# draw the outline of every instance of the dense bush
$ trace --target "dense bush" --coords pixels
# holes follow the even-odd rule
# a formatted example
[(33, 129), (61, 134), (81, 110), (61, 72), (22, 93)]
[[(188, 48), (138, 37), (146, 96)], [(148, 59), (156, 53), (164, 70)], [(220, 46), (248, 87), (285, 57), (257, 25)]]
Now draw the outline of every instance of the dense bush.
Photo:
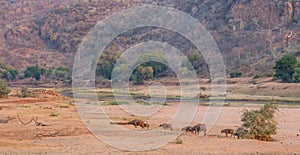
[(21, 93), (19, 97), (25, 97), (23, 98), (30, 97), (34, 97), (35, 96), (34, 93), (33, 93), (26, 87), (22, 87), (21, 89)]
[(69, 68), (68, 68), (64, 66), (53, 67), (47, 68), (41, 68), (37, 65), (33, 66), (28, 66), (24, 72), (24, 77), (26, 78), (30, 78), (30, 77), (38, 81), (40, 80), (42, 76), (46, 78), (46, 80), (53, 79), (64, 82), (65, 83), (71, 83), (71, 75)]
[(144, 83), (143, 80), (146, 80), (154, 78), (159, 76), (159, 74), (167, 70), (168, 68), (168, 63), (166, 59), (164, 57), (161, 52), (153, 51), (155, 52), (148, 52), (141, 54), (137, 61), (133, 66), (138, 66), (133, 72), (131, 79), (135, 84), (142, 84)]
[(18, 75), (18, 71), (16, 69), (12, 69), (8, 68), (5, 72), (2, 73), (2, 78), (4, 78), (8, 80), (11, 80), (16, 79), (17, 75)]
[(69, 68), (62, 66), (60, 66), (56, 68), (55, 71), (55, 76), (57, 80), (59, 80), (63, 81), (67, 79), (68, 77), (69, 72)]
[(282, 80), (282, 82), (289, 82), (287, 83), (293, 82), (293, 76), (295, 72), (295, 70), (298, 64), (297, 58), (296, 56), (287, 54), (288, 55), (285, 55), (280, 59), (275, 62), (274, 71), (275, 72), (274, 77)]
[(300, 67), (297, 67), (294, 72), (293, 77), (293, 82), (300, 83)]
[(242, 73), (240, 72), (231, 72), (230, 74), (230, 78), (237, 78), (242, 76)]
[(9, 81), (15, 79), (16, 79), (17, 75), (18, 75), (18, 71), (15, 69), (11, 67), (9, 67), (6, 65), (0, 62), (0, 78), (4, 78)]
[(0, 98), (6, 97), (10, 92), (10, 90), (5, 82), (4, 82), (0, 80)]
[[(107, 79), (111, 79), (113, 69), (115, 64), (119, 58), (121, 54), (117, 49), (113, 47), (110, 47), (104, 51), (101, 55), (99, 60), (97, 64), (96, 73), (99, 76), (101, 76)], [(124, 60), (124, 63), (127, 63), (127, 60)]]
[(244, 110), (241, 121), (243, 122), (242, 127), (245, 127), (250, 132), (248, 133), (250, 137), (256, 139), (265, 141), (269, 141), (272, 140), (271, 135), (275, 135), (276, 134), (277, 124), (274, 114), (278, 111), (277, 105), (272, 102), (267, 104), (266, 104), (258, 110), (254, 110), (248, 111), (250, 110)]
[[(134, 64), (131, 64), (129, 58), (124, 57), (119, 58), (120, 53), (119, 53), (113, 50), (115, 49), (111, 49), (103, 53), (97, 65), (96, 74), (101, 76), (107, 79), (111, 79), (117, 81), (122, 80), (128, 80), (123, 78), (127, 78), (129, 77), (122, 76), (127, 74), (130, 72), (132, 72), (129, 78), (130, 81), (131, 81), (135, 84), (144, 84), (144, 80), (147, 80), (159, 77), (162, 73), (168, 69), (168, 64), (166, 60), (163, 55), (159, 52), (147, 52), (140, 55), (140, 56)], [(114, 70), (114, 76), (118, 75), (118, 77), (112, 77), (112, 73)], [(116, 66), (115, 63), (116, 63), (118, 59), (118, 64)], [(136, 67), (133, 69), (131, 71), (131, 67)], [(111, 52), (110, 54), (106, 52)]]
[(24, 74), (25, 78), (29, 78), (29, 77), (33, 78), (38, 81), (40, 80), (41, 76), (41, 75), (45, 73), (45, 70), (38, 67), (40, 66), (36, 65), (35, 66), (31, 66), (27, 67), (25, 71), (24, 70)]
[(133, 73), (130, 78), (131, 82), (132, 80), (134, 84), (139, 85), (144, 84), (143, 78), (143, 74), (142, 73), (139, 69), (139, 66), (137, 69), (133, 71)]

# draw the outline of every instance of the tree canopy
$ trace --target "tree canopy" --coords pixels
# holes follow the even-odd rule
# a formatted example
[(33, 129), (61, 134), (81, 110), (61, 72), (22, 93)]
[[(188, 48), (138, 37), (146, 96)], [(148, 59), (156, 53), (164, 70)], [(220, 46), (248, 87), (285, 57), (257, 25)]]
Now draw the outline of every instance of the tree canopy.
[(35, 79), (35, 80), (39, 81), (41, 77), (41, 73), (42, 75), (45, 71), (42, 69), (38, 67), (40, 66), (36, 65), (35, 66), (31, 66), (27, 67), (25, 71), (24, 70), (24, 74), (25, 78), (26, 78), (30, 77)]
[[(275, 64), (274, 68), (273, 68), (275, 72), (274, 77), (282, 80), (282, 82), (287, 82), (289, 83), (294, 82), (293, 77), (294, 74), (297, 67), (299, 63), (296, 56), (287, 54), (288, 55), (285, 55), (280, 59), (275, 62)], [(295, 80), (297, 81), (297, 76), (296, 74)]]

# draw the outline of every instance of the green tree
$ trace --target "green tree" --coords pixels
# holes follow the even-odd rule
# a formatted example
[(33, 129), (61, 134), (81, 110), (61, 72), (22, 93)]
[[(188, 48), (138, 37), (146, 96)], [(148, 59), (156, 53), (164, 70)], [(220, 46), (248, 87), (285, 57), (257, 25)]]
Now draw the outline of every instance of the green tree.
[(278, 111), (277, 105), (272, 102), (271, 102), (267, 104), (266, 104), (258, 110), (254, 110), (248, 111), (250, 110), (244, 110), (241, 121), (243, 122), (242, 127), (245, 127), (249, 132), (249, 136), (255, 139), (266, 141), (268, 141), (272, 140), (271, 135), (275, 135), (276, 134), (277, 124), (274, 114)]
[(144, 80), (152, 79), (153, 78), (159, 76), (159, 74), (167, 70), (168, 68), (168, 63), (167, 61), (160, 52), (159, 52), (153, 51), (155, 52), (148, 52), (141, 54), (134, 66), (138, 66), (133, 72), (131, 78), (130, 78), (133, 82), (135, 84), (144, 84)]
[(112, 80), (117, 81), (121, 80), (122, 81), (126, 81), (129, 79), (126, 76), (129, 71), (130, 73), (130, 65), (126, 62), (122, 63), (121, 63), (115, 66), (114, 70), (114, 74), (115, 74)]
[(60, 66), (56, 68), (55, 71), (55, 76), (57, 80), (59, 80), (63, 81), (67, 79), (69, 72), (69, 68), (62, 66)]
[(2, 77), (3, 78), (4, 78), (9, 81), (15, 79), (16, 79), (17, 75), (18, 75), (18, 71), (14, 69), (8, 69), (4, 71), (3, 70)]
[(0, 80), (0, 98), (6, 97), (10, 92), (10, 90), (5, 82), (4, 82)]
[[(143, 80), (147, 80), (156, 77), (161, 73), (168, 69), (168, 65), (167, 62), (162, 55), (161, 52), (157, 52), (155, 51), (153, 52), (148, 52), (141, 54), (141, 55), (138, 59), (133, 66), (137, 66), (134, 70), (130, 77), (130, 80), (134, 82), (134, 84), (143, 84)], [(125, 71), (127, 71), (128, 70), (123, 68), (125, 67), (129, 67), (130, 66), (127, 59), (125, 58), (120, 58), (119, 62), (120, 61), (122, 65), (120, 65), (115, 68), (115, 64), (119, 58), (121, 54), (115, 47), (109, 47), (101, 56), (99, 61), (97, 65), (96, 74), (105, 78), (109, 79), (113, 78), (111, 76), (113, 69), (115, 69), (114, 71), (119, 75)], [(114, 77), (115, 79), (113, 80), (119, 80), (123, 78), (121, 77)]]
[(274, 71), (275, 72), (274, 77), (280, 79), (284, 82), (289, 82), (287, 83), (293, 82), (293, 75), (297, 66), (298, 61), (296, 56), (287, 54), (288, 55), (285, 55), (280, 59), (275, 62)]
[(293, 77), (293, 82), (300, 83), (300, 67), (297, 67), (294, 72)]
[(1, 73), (0, 77), (7, 79), (9, 81), (15, 79), (16, 79), (17, 75), (18, 75), (18, 71), (15, 69), (11, 67), (9, 67), (6, 65), (0, 62), (0, 73)]
[(29, 78), (29, 77), (33, 78), (38, 81), (39, 81), (43, 72), (43, 70), (42, 72), (38, 65), (35, 66), (31, 66), (27, 67), (25, 71), (24, 70), (24, 74), (25, 78)]
[[(167, 70), (168, 68), (168, 63), (167, 61), (161, 53), (162, 52), (155, 51), (153, 52), (146, 52), (142, 54), (141, 55), (138, 59), (136, 63), (139, 66), (142, 66), (144, 68), (148, 67), (152, 67), (153, 71), (153, 77), (157, 77), (158, 75), (159, 74)], [(138, 68), (140, 67), (136, 67)]]
[(203, 60), (201, 56), (198, 51), (193, 51), (192, 53), (188, 55), (188, 59), (191, 64), (192, 64), (193, 68), (193, 69), (197, 70), (199, 69), (201, 65)]
[(152, 79), (153, 77), (153, 75), (154, 71), (152, 66), (147, 66), (149, 67), (145, 67), (144, 78), (144, 79), (149, 80), (147, 79)]
[(11, 75), (11, 79), (16, 79), (16, 78), (19, 73), (16, 69), (7, 69), (7, 70), (10, 74)]
[(141, 66), (139, 67), (133, 71), (132, 76), (131, 74), (130, 80), (134, 82), (132, 83), (138, 85), (144, 84), (143, 78), (143, 74), (141, 72), (141, 68), (144, 68)]
[(116, 47), (112, 46), (110, 47), (104, 51), (99, 60), (97, 66), (96, 70), (96, 74), (99, 76), (101, 76), (107, 79), (111, 79), (111, 75), (114, 68), (114, 64), (116, 63), (118, 59), (121, 54), (120, 51), (117, 50)]
[(2, 70), (2, 74), (1, 77), (4, 78), (9, 81), (12, 79), (13, 79), (13, 77), (9, 71), (7, 70)]

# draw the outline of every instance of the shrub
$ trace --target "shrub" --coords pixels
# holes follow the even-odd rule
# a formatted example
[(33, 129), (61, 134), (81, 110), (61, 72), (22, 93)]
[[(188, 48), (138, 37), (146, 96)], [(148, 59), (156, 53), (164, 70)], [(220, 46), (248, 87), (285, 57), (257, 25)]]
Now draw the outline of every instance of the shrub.
[(34, 94), (26, 87), (22, 87), (21, 89), (21, 93), (20, 97), (25, 97), (23, 98), (28, 97), (34, 97)]
[(179, 138), (176, 138), (176, 139), (175, 143), (178, 144), (183, 144), (183, 140)]
[(218, 79), (217, 82), (217, 84), (222, 84), (226, 83), (226, 80), (224, 79)]
[(60, 66), (56, 68), (54, 72), (56, 79), (62, 81), (66, 80), (68, 76), (69, 70), (69, 68), (62, 66)]
[(230, 104), (232, 103), (225, 103), (227, 104), (223, 104), (223, 106), (227, 106), (227, 107), (232, 105)]
[(117, 105), (126, 104), (130, 104), (128, 102), (124, 101), (118, 101), (112, 100), (114, 101), (110, 101), (109, 100), (108, 105)]
[(243, 122), (242, 127), (245, 127), (249, 132), (249, 136), (252, 138), (265, 141), (269, 141), (272, 140), (271, 135), (275, 135), (276, 134), (277, 124), (274, 114), (278, 111), (277, 105), (272, 102), (271, 102), (267, 104), (266, 104), (258, 110), (254, 110), (248, 111), (250, 110), (244, 110), (241, 121)]
[(138, 104), (145, 105), (146, 106), (151, 105), (151, 103), (144, 101), (140, 100), (136, 100), (134, 101)]
[(48, 115), (51, 117), (55, 117), (59, 115), (58, 114), (54, 112), (52, 112)]
[(5, 82), (4, 82), (0, 80), (0, 98), (6, 97), (10, 92), (10, 90)]
[(240, 72), (231, 72), (230, 74), (230, 78), (237, 78), (242, 76), (242, 73)]
[(253, 80), (252, 83), (254, 85), (258, 84), (256, 80)]
[(253, 78), (254, 79), (260, 78), (263, 77), (259, 74), (256, 74)]

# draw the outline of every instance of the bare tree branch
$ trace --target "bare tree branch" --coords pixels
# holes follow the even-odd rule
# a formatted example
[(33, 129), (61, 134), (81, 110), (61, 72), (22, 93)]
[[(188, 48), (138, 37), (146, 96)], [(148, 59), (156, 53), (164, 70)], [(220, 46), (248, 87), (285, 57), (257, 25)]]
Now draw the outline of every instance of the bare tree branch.
[(22, 118), (20, 118), (18, 113), (17, 112), (17, 117), (20, 122), (24, 125), (26, 125), (32, 122), (33, 120), (33, 115), (32, 118), (27, 122), (25, 122), (20, 119)]
[(17, 116), (18, 120), (23, 124), (26, 125), (32, 122), (33, 121), (34, 121), (36, 126), (49, 126), (51, 125), (44, 124), (37, 121), (37, 117), (34, 118), (32, 115), (32, 118), (27, 122), (22, 121), (17, 112)]

